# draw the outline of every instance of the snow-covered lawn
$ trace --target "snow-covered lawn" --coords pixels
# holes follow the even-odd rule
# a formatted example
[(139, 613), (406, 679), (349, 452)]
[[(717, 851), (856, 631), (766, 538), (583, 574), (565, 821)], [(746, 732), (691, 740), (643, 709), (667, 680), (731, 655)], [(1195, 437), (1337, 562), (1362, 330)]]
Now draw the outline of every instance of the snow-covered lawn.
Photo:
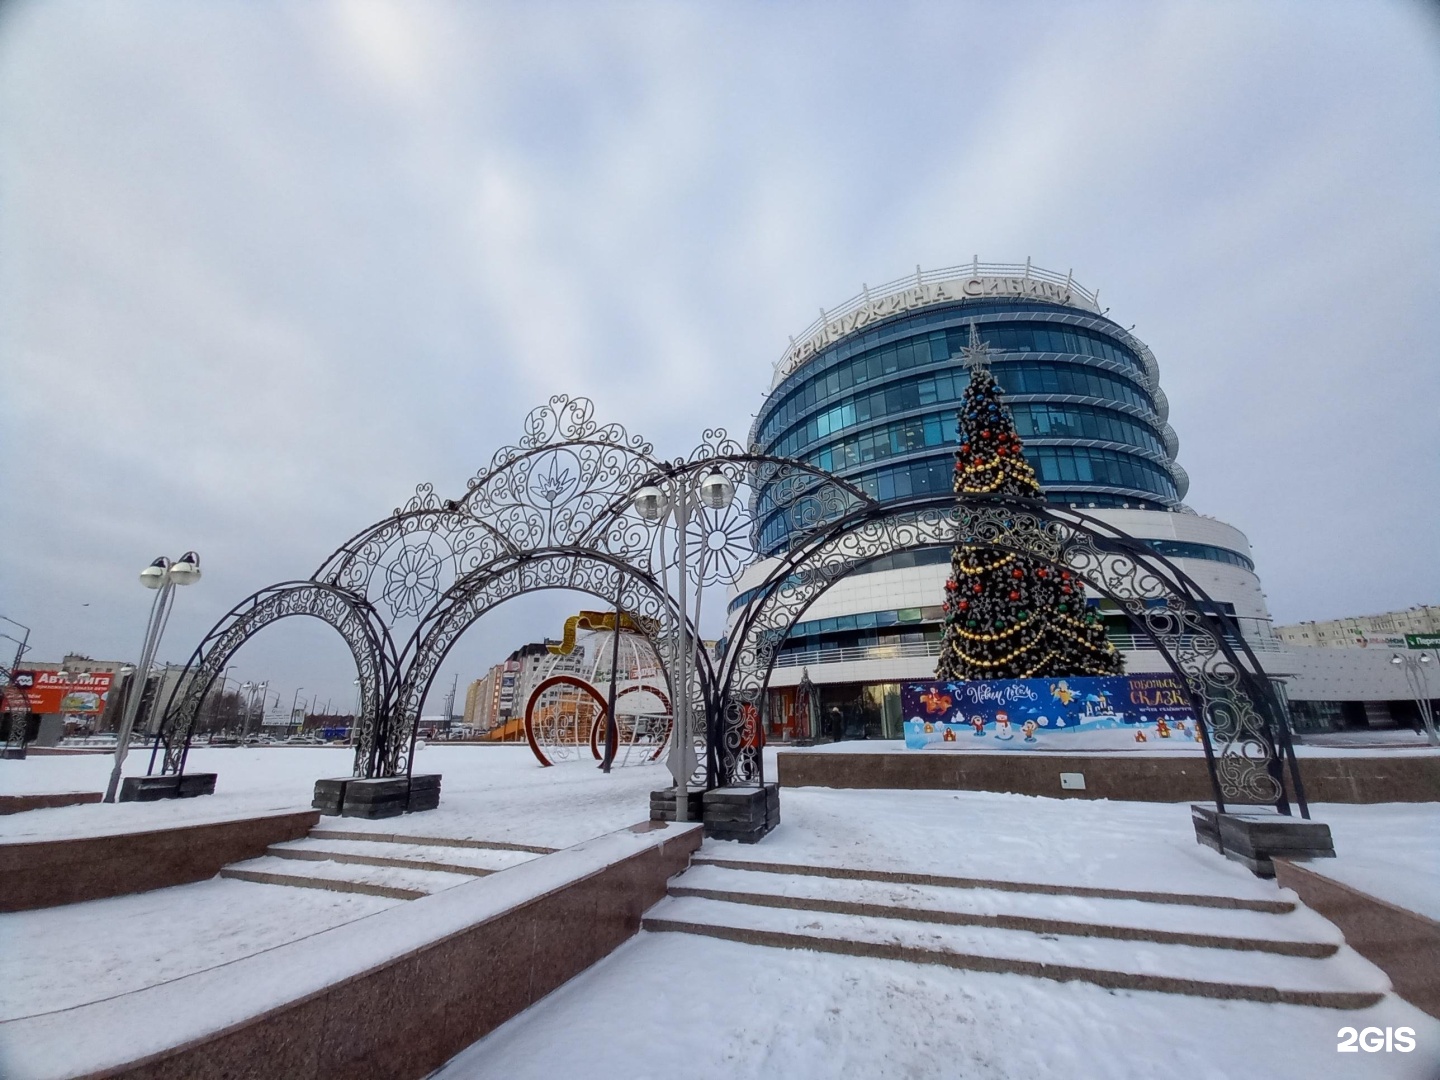
[[(417, 753), (415, 771), (442, 774), (441, 806), (435, 811), (365, 824), (344, 818), (346, 828), (436, 836), (475, 837), (562, 848), (648, 818), (648, 791), (670, 783), (662, 764), (617, 768), (608, 777), (588, 762), (542, 768), (526, 746), (450, 746), (430, 744)], [(186, 771), (217, 773), (216, 794), (194, 799), (53, 808), (0, 817), (0, 841), (105, 834), (240, 817), (268, 811), (309, 808), (315, 779), (348, 775), (354, 758), (349, 748), (197, 748), (191, 752)], [(0, 762), (0, 794), (104, 789), (113, 760), (109, 756), (55, 755)], [(126, 775), (143, 774), (149, 753), (132, 755), (126, 761)]]
[[(935, 1077), (950, 1080), (1153, 1080), (1166, 1077), (1206, 1080), (1347, 1080), (1352, 1077), (1432, 1080), (1440, 1057), (1440, 1023), (1393, 996), (1363, 1012), (1214, 1000), (1147, 992), (1111, 991), (1087, 984), (738, 944), (682, 934), (646, 932), (465, 1051), (435, 1074), (435, 1080), (551, 1080), (556, 1077), (709, 1078)], [(1415, 1028), (1418, 1047), (1410, 1054), (1336, 1054), (1336, 1031), (1343, 1025)]]

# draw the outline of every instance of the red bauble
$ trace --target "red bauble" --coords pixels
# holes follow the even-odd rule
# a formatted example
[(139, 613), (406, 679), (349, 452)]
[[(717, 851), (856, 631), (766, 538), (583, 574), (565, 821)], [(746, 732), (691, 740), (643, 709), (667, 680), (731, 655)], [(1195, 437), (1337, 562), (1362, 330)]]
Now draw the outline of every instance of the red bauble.
[(1017, 568), (1012, 571), (1012, 577), (1019, 579), (1023, 578), (1024, 574), (1022, 570)]
[(1047, 576), (1048, 572), (1046, 568), (1042, 567), (1039, 567), (1036, 572), (1037, 576), (1043, 578)]
[(960, 600), (957, 607), (961, 610), (967, 610), (969, 605), (969, 600)]
[(972, 586), (972, 591), (977, 594), (983, 592), (981, 584), (977, 582), (977, 583)]
[(1012, 601), (1018, 601), (1020, 597), (1019, 591), (1011, 591), (1008, 598)]

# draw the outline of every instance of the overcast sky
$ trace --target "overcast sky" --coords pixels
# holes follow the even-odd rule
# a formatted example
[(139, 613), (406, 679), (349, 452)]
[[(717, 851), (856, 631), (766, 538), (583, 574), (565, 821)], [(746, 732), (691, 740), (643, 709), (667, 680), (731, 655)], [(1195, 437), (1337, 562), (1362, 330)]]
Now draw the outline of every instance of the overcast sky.
[[(227, 608), (264, 584), (308, 576), (338, 543), (402, 503), (422, 480), (452, 493), (519, 431), (524, 412), (557, 391), (592, 396), (601, 414), (680, 454), (711, 424), (744, 435), (788, 336), (869, 283), (980, 257), (1073, 272), (1156, 352), (1195, 506), (1247, 532), (1277, 621), (1324, 618), (1440, 601), (1440, 23), (1421, 4), (1368, 2), (885, 4), (240, 3), (46, 1), (0, 7), (0, 614), (31, 627), (32, 658), (135, 656), (150, 601), (135, 576), (155, 555), (200, 550), (205, 579), (179, 595), (161, 657), (180, 661)], [(241, 676), (348, 701), (347, 654), (323, 626), (292, 619), (254, 640), (236, 661)], [(463, 685), (522, 641), (553, 633), (577, 603), (554, 594), (501, 608), (466, 635), (436, 686)]]

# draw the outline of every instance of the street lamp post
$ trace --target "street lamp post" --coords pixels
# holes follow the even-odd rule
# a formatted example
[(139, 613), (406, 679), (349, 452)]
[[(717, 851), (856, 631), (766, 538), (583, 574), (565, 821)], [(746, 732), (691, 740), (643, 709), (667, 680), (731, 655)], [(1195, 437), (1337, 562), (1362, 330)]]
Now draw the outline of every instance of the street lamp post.
[[(689, 821), (689, 782), (696, 766), (690, 720), (695, 673), (689, 629), (688, 582), (691, 568), (687, 534), (694, 514), (703, 507), (719, 512), (729, 507), (734, 496), (734, 483), (717, 467), (702, 477), (695, 471), (678, 471), (654, 477), (634, 494), (632, 504), (642, 519), (663, 527), (668, 516), (674, 523), (677, 548), (677, 607), (675, 660), (676, 680), (672, 742), (667, 764), (676, 784), (676, 821)], [(698, 629), (708, 547), (702, 545), (696, 582), (694, 621)]]
[(1415, 698), (1422, 722), (1426, 730), (1428, 741), (1433, 746), (1440, 746), (1440, 736), (1437, 735), (1428, 684), (1428, 669), (1435, 663), (1425, 651), (1419, 651), (1418, 656), (1396, 653), (1392, 655), (1391, 664), (1402, 667), (1408, 685)]
[(5, 616), (0, 616), (0, 619), (25, 631), (23, 639), (16, 639), (7, 634), (0, 634), (10, 640), (16, 642), (17, 649), (14, 661), (11, 667), (12, 671), (16, 669), (22, 661), (24, 653), (28, 650), (28, 636), (32, 629)]
[(116, 746), (115, 760), (104, 798), (107, 803), (114, 803), (124, 761), (150, 669), (172, 606), (175, 586), (192, 584), (201, 577), (198, 554), (190, 550), (174, 563), (162, 556), (156, 559), (140, 575), (141, 584), (156, 591), (149, 617), (140, 660), (136, 667), (137, 691), (128, 695)]

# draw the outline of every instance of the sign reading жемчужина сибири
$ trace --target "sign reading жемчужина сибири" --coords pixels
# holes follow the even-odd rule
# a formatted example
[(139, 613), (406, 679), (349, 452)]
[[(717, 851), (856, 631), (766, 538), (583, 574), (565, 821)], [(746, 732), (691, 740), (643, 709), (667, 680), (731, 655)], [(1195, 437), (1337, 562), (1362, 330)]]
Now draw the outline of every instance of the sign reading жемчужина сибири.
[(780, 362), (778, 376), (782, 378), (830, 344), (862, 327), (903, 312), (947, 301), (998, 297), (1039, 300), (1097, 311), (1090, 303), (1090, 298), (1070, 285), (1037, 277), (989, 274), (971, 274), (933, 283), (917, 282), (914, 286), (883, 295), (869, 296), (852, 310), (826, 314), (819, 328), (804, 340), (794, 343)]
[(1150, 748), (1201, 751), (1200, 734), (1182, 681), (1171, 674), (918, 683), (902, 684), (901, 697), (906, 747), (915, 749), (976, 750), (1059, 749), (1073, 750)]

